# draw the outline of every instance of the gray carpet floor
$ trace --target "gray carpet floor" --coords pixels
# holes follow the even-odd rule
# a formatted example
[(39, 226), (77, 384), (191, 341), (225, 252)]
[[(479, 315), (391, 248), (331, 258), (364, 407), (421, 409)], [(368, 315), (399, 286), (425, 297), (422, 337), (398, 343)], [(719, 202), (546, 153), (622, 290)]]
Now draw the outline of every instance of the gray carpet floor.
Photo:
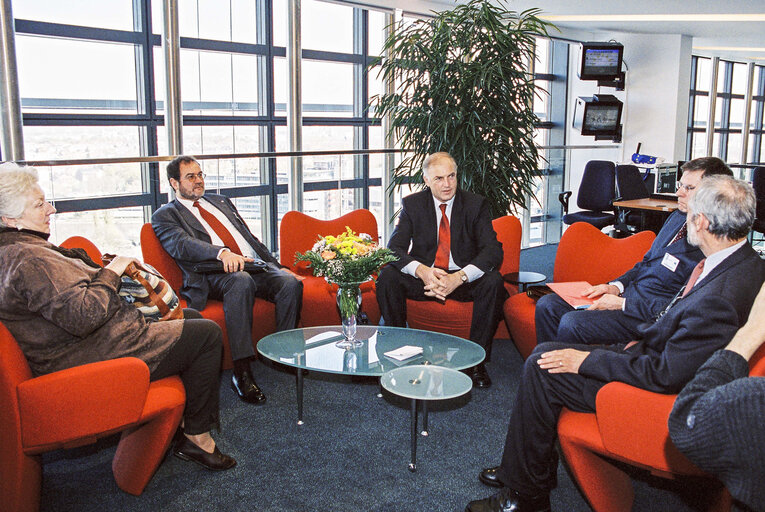
[[(495, 491), (476, 480), (480, 469), (498, 464), (523, 361), (510, 340), (496, 340), (491, 362), (487, 365), (495, 384), (489, 390), (475, 390), (463, 397), (431, 405), (430, 436), (418, 439), (418, 472), (409, 473), (409, 402), (386, 393), (379, 399), (377, 381), (312, 373), (305, 378), (305, 425), (296, 425), (295, 377), (264, 362), (254, 364), (255, 377), (269, 399), (263, 406), (252, 406), (239, 401), (229, 387), (230, 372), (223, 372), (221, 387), (222, 431), (216, 435), (222, 451), (235, 457), (239, 463), (235, 469), (215, 474), (169, 455), (139, 498), (119, 491), (110, 473), (117, 437), (106, 438), (95, 445), (45, 454), (41, 511), (262, 511), (461, 511), (470, 500), (487, 496)], [(689, 504), (701, 491), (699, 486), (683, 482), (672, 484), (635, 473), (635, 511), (672, 511), (695, 510)], [(559, 484), (552, 494), (553, 511), (590, 511), (562, 463), (559, 467)], [(548, 249), (547, 268), (536, 264), (542, 261), (542, 256), (522, 260), (521, 269), (543, 271), (551, 278), (552, 270)]]

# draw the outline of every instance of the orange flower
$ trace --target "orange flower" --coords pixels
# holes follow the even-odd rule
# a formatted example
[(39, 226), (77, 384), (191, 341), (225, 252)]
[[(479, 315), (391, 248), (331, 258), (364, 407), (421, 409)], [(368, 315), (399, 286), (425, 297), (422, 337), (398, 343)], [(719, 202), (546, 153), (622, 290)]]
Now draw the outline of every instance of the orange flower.
[(331, 260), (335, 258), (336, 257), (336, 253), (334, 251), (326, 250), (321, 252), (321, 257), (325, 260)]

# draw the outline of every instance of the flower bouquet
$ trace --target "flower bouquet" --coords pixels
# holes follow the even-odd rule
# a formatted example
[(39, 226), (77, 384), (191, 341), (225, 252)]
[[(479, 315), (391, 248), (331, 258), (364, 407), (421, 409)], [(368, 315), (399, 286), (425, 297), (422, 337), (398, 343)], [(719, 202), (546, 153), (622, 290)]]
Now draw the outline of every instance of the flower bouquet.
[(343, 325), (343, 333), (346, 339), (343, 346), (357, 346), (361, 342), (355, 342), (356, 320), (361, 300), (360, 284), (370, 279), (386, 264), (398, 259), (392, 251), (375, 243), (370, 235), (365, 233), (357, 234), (346, 226), (346, 231), (337, 235), (320, 237), (311, 250), (304, 253), (296, 253), (296, 261), (307, 261), (315, 276), (323, 276), (327, 281), (338, 285), (337, 301)]

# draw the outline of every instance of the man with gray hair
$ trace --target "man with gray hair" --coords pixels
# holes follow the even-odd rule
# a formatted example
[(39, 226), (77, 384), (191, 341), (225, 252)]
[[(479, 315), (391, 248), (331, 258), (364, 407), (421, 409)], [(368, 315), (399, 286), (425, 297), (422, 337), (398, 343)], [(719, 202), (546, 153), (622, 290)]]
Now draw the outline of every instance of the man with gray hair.
[(688, 206), (687, 220), (689, 241), (700, 248), (705, 256), (694, 269), (687, 283), (655, 319), (642, 325), (640, 341), (602, 345), (541, 343), (525, 362), (522, 379), (512, 411), (501, 465), (483, 470), (478, 477), (485, 484), (503, 488), (496, 494), (488, 498), (471, 502), (466, 510), (470, 512), (508, 511), (550, 511), (549, 493), (556, 483), (557, 455), (555, 448), (558, 416), (563, 407), (582, 412), (594, 412), (596, 394), (607, 382), (618, 381), (657, 393), (677, 393), (691, 379), (698, 368), (717, 350), (725, 346), (745, 322), (755, 297), (765, 279), (765, 264), (747, 242), (746, 237), (755, 216), (755, 196), (749, 184), (724, 176), (703, 179)]

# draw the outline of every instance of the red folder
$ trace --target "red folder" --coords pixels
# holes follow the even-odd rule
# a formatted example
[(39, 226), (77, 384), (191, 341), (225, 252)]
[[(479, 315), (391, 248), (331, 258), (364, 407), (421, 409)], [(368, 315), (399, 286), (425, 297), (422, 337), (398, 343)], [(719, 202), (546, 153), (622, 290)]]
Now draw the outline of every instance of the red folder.
[(554, 292), (575, 309), (586, 309), (596, 301), (592, 299), (582, 296), (582, 292), (586, 289), (591, 287), (590, 282), (582, 281), (572, 282), (547, 283), (547, 286), (554, 291)]

